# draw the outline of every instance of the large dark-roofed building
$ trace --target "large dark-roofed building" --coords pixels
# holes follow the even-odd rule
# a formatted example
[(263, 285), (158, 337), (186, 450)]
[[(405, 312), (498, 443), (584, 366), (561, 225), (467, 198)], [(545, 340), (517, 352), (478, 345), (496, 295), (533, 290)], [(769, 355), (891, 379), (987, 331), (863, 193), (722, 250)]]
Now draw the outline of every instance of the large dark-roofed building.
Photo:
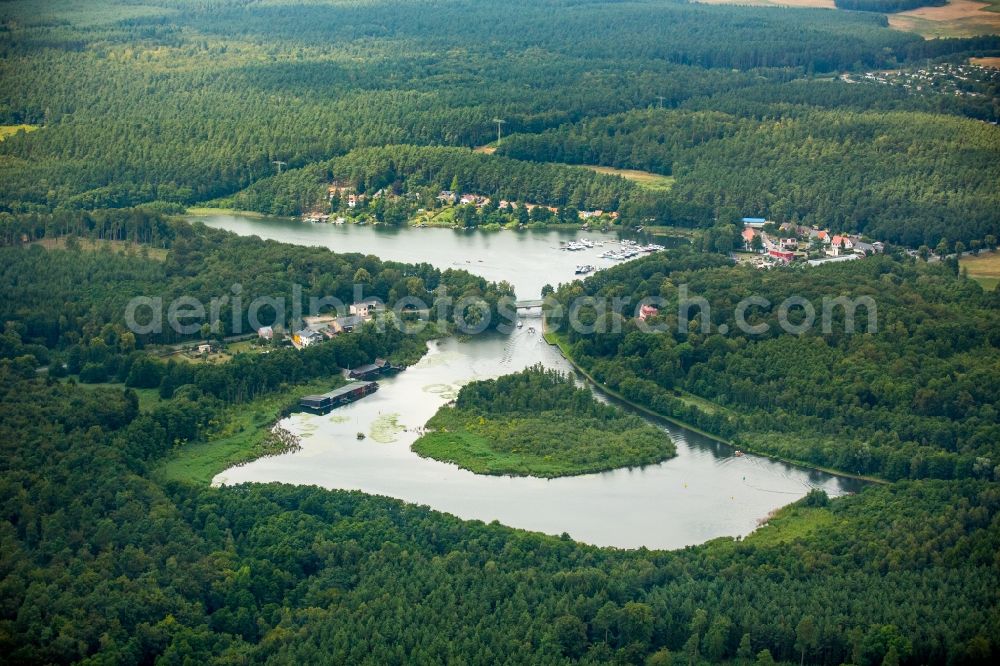
[(344, 386), (324, 394), (303, 396), (300, 400), (300, 406), (305, 409), (317, 411), (326, 411), (349, 403), (375, 392), (379, 385), (375, 382), (350, 382)]

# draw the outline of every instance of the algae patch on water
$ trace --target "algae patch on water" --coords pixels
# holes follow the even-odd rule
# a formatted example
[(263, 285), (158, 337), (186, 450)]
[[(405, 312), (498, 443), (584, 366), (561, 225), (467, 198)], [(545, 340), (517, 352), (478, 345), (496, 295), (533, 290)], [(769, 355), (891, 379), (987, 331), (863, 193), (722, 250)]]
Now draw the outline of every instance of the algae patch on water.
[(386, 414), (378, 417), (373, 423), (369, 434), (371, 438), (380, 443), (391, 443), (396, 441), (397, 435), (405, 429), (403, 425), (398, 422), (399, 414)]

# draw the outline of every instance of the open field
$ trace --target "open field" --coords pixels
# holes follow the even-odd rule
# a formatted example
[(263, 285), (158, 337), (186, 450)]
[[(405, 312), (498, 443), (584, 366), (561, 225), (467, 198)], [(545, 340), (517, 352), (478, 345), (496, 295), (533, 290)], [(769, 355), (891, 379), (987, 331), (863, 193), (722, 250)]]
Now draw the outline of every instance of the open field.
[(626, 169), (618, 169), (610, 167), (591, 165), (583, 165), (583, 167), (602, 174), (622, 176), (621, 177), (634, 182), (647, 189), (665, 191), (671, 189), (676, 180), (671, 176), (666, 176), (645, 171)]
[(984, 57), (980, 58), (970, 58), (970, 64), (991, 68), (1000, 69), (1000, 57)]
[(490, 155), (495, 153), (497, 149), (497, 145), (492, 143), (484, 145), (475, 148), (473, 152), (482, 154), (486, 154)]
[[(167, 254), (167, 249), (149, 247), (148, 245), (138, 245), (124, 241), (77, 239), (81, 249), (85, 251), (99, 251), (107, 248), (116, 253), (124, 253), (131, 252), (138, 254), (145, 250), (150, 258), (157, 261), (165, 261)], [(47, 249), (66, 249), (66, 238), (47, 238), (34, 242)]]
[(40, 128), (36, 125), (21, 124), (17, 125), (0, 125), (0, 141), (21, 131), (27, 132), (31, 132)]
[(968, 271), (969, 277), (977, 281), (984, 289), (991, 290), (996, 289), (1000, 281), (1000, 252), (982, 253), (977, 256), (965, 256), (960, 261), (960, 266)]
[(900, 30), (915, 32), (927, 38), (948, 37), (966, 37), (1000, 33), (1000, 0), (950, 0), (949, 4), (939, 7), (925, 7), (889, 15), (889, 23), (891, 27)]
[[(966, 37), (993, 34), (1000, 34), (1000, 0), (950, 0), (949, 4), (939, 7), (925, 7), (888, 15), (889, 24), (892, 28), (903, 31), (914, 32), (926, 38), (949, 37)], [(753, 6), (772, 6), (796, 8), (820, 8), (835, 9), (834, 0), (696, 0), (705, 4), (727, 4)]]

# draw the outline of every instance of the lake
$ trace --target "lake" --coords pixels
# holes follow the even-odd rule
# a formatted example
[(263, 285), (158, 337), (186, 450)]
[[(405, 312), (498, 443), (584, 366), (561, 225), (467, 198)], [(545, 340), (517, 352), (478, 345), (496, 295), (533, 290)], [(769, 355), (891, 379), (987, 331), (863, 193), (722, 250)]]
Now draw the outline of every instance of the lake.
[[(507, 336), (497, 334), (431, 341), (426, 357), (401, 374), (381, 380), (378, 393), (325, 415), (296, 414), (281, 423), (302, 439), (301, 451), (262, 459), (218, 474), (214, 483), (279, 482), (361, 491), (423, 505), (458, 516), (552, 534), (568, 533), (574, 539), (599, 546), (672, 548), (701, 543), (714, 537), (747, 535), (771, 512), (801, 497), (812, 488), (823, 488), (831, 497), (858, 490), (863, 483), (753, 455), (736, 456), (731, 447), (672, 424), (656, 423), (676, 443), (678, 456), (658, 465), (557, 479), (476, 475), (447, 463), (421, 458), (410, 450), (418, 429), (468, 381), (497, 377), (539, 363), (572, 373), (571, 365), (535, 331), (541, 320), (526, 318), (524, 327)], [(538, 294), (543, 284), (571, 281), (575, 263), (597, 264), (599, 249), (577, 252), (559, 251), (559, 243), (582, 236), (611, 243), (616, 234), (568, 232), (458, 232), (436, 229), (404, 229), (387, 233), (371, 227), (337, 226), (220, 215), (198, 219), (211, 226), (293, 243), (324, 246), (340, 252), (361, 252), (399, 261), (426, 261), (441, 267), (462, 267), (492, 280), (508, 280), (521, 296)]]
[[(464, 269), (495, 282), (506, 280), (514, 286), (518, 299), (538, 299), (544, 284), (556, 285), (574, 280), (576, 265), (589, 264), (599, 269), (613, 266), (616, 261), (599, 257), (605, 250), (615, 248), (622, 238), (639, 240), (636, 235), (613, 232), (561, 230), (538, 230), (483, 232), (435, 228), (400, 228), (347, 224), (308, 223), (285, 218), (261, 218), (230, 214), (190, 217), (212, 227), (226, 229), (245, 236), (255, 235), (261, 238), (302, 245), (326, 247), (336, 252), (371, 254), (383, 259), (409, 263), (427, 262), (439, 268)], [(581, 251), (561, 251), (560, 244), (586, 237), (605, 246)], [(652, 241), (664, 245), (688, 242), (677, 238), (658, 238)]]

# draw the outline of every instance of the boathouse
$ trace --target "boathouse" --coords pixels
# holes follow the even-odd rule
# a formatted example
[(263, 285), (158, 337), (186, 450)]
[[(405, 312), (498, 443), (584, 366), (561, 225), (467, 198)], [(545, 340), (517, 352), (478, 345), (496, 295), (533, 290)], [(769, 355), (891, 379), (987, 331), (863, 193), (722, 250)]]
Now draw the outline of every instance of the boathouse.
[(374, 363), (365, 365), (349, 370), (348, 375), (351, 379), (364, 380), (369, 380), (374, 379), (382, 375), (397, 372), (399, 369), (383, 359), (376, 359)]
[(373, 393), (378, 389), (378, 384), (374, 382), (361, 382), (355, 381), (332, 391), (318, 395), (308, 395), (300, 398), (300, 406), (305, 409), (316, 411), (327, 411), (357, 400)]

